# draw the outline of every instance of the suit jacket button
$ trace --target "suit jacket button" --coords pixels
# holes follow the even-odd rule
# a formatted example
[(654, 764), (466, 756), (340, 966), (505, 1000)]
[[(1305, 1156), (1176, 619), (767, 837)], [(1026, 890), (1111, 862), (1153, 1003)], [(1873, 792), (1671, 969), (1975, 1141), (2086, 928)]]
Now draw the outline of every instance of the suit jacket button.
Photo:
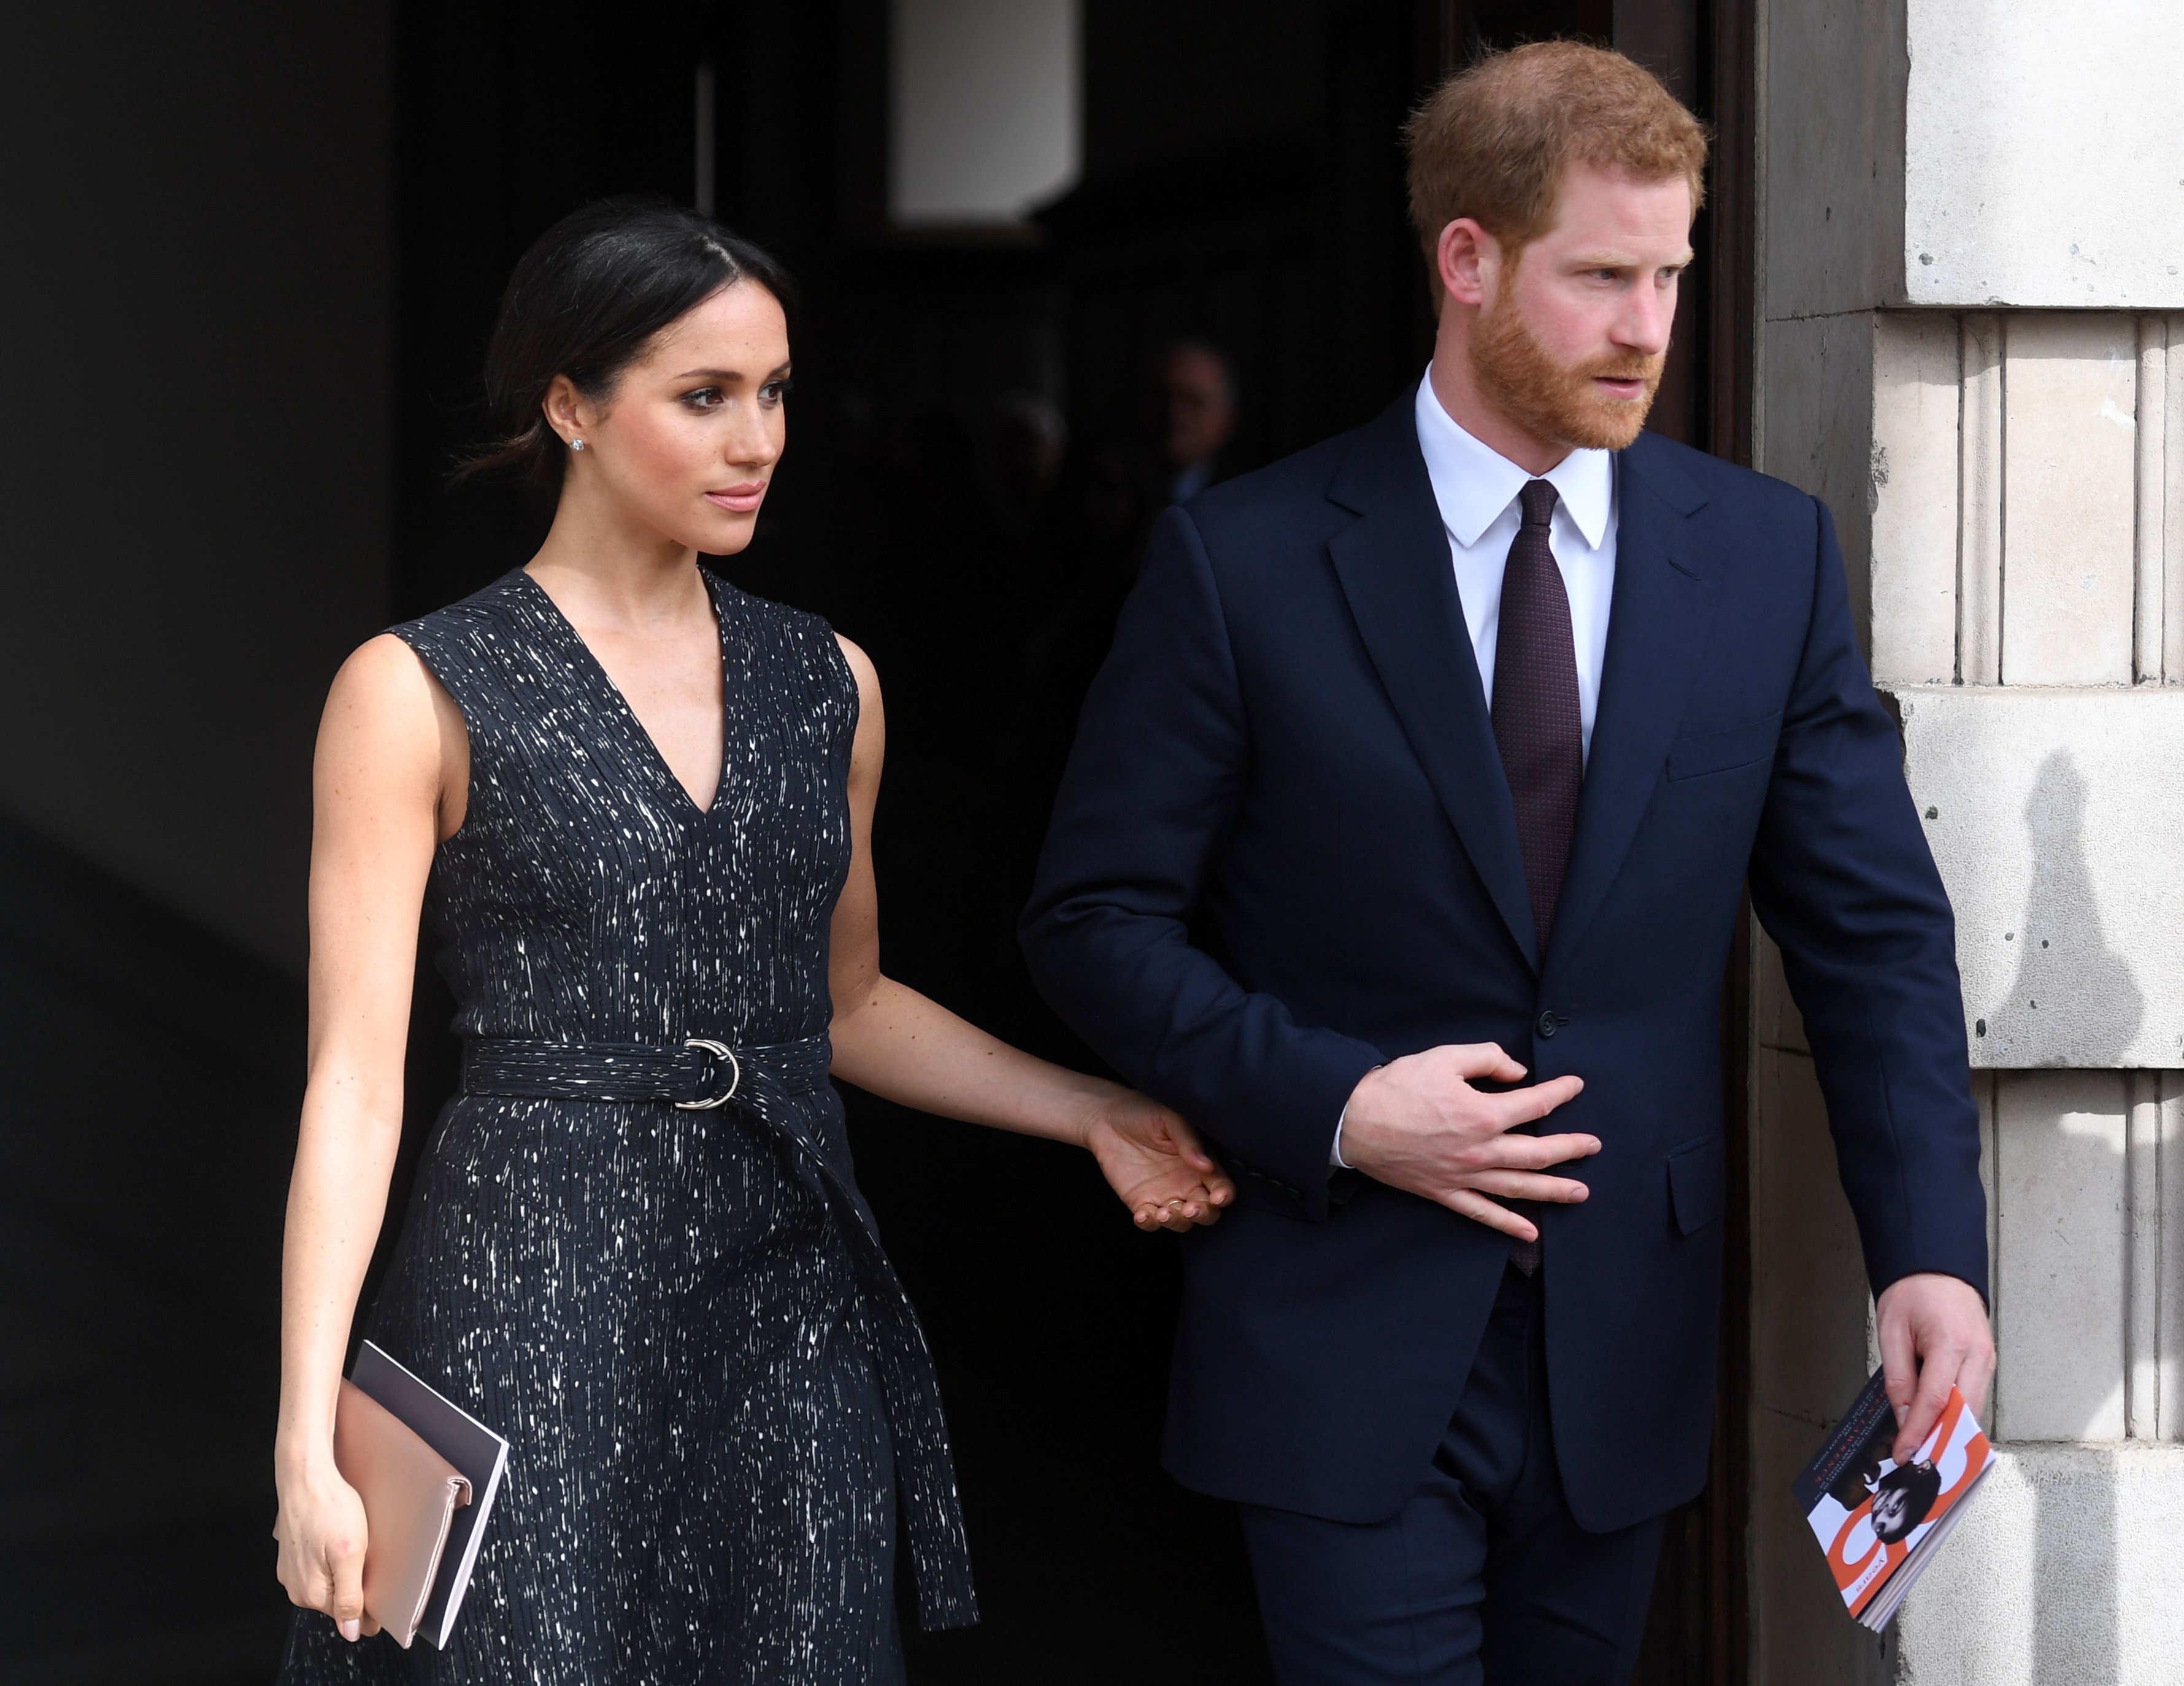
[(1550, 1011), (1541, 1013), (1537, 1024), (1538, 1034), (1544, 1038), (1552, 1038), (1565, 1021), (1558, 1018), (1556, 1014)]

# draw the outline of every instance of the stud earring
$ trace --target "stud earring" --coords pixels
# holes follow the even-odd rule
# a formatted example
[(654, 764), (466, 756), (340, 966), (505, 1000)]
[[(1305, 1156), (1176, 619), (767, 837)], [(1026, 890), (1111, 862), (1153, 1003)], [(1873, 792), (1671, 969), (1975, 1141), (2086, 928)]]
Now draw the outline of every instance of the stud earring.
[(571, 449), (575, 451), (582, 451), (585, 448), (585, 441), (580, 437), (572, 440)]

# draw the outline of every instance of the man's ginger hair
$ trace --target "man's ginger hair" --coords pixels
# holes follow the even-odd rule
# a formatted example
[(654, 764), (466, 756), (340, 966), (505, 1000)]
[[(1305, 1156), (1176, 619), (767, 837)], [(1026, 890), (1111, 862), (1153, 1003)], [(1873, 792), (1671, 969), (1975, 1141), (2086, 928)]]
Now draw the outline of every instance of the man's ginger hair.
[(1438, 240), (1448, 223), (1464, 217), (1476, 221), (1513, 255), (1552, 226), (1563, 177), (1571, 164), (1583, 164), (1652, 181), (1680, 176), (1689, 183), (1694, 214), (1702, 204), (1708, 140), (1704, 126), (1651, 72), (1622, 53), (1576, 42), (1552, 40), (1492, 54), (1450, 78), (1418, 109), (1407, 126), (1410, 211), (1429, 267), (1437, 273)]

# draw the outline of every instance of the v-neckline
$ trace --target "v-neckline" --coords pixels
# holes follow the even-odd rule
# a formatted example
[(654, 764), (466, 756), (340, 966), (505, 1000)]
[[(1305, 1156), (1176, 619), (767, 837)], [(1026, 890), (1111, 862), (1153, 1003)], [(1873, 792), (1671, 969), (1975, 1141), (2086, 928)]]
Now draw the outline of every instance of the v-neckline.
[(648, 728), (578, 628), (542, 584), (525, 567), (514, 570), (543, 603), (549, 616), (577, 650), (653, 763), (655, 770), (695, 816), (706, 818), (717, 807), (727, 783), (728, 745), (725, 714), (727, 689), (727, 657), (725, 621), (717, 589), (710, 576), (699, 570), (716, 624), (716, 639), (721, 669), (723, 714), (721, 760), (711, 802), (701, 806), (665, 756)]

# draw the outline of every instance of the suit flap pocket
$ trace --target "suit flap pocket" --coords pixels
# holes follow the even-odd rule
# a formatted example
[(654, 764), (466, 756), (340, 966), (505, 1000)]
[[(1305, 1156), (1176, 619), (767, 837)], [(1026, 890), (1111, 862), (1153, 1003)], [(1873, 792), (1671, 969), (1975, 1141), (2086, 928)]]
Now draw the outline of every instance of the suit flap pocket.
[(1668, 778), (1675, 781), (1729, 770), (1772, 757), (1783, 718), (1780, 712), (1727, 730), (1685, 735), (1674, 740), (1668, 761)]
[(1708, 1141), (1677, 1148), (1669, 1153), (1667, 1159), (1672, 1204), (1679, 1231), (1687, 1237), (1723, 1216), (1725, 1192), (1725, 1152), (1724, 1137), (1717, 1136)]

